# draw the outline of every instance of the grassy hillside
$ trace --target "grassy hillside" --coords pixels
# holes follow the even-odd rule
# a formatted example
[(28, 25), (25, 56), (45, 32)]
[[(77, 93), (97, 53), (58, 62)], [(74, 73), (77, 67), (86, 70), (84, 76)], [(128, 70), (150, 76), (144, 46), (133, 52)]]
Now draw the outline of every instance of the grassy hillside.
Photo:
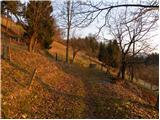
[[(3, 16), (1, 18), (1, 23), (4, 27), (5, 26), (12, 31), (18, 34), (22, 34), (24, 31), (23, 27), (17, 24), (11, 20)], [(65, 60), (65, 52), (66, 48), (65, 45), (62, 44), (62, 43), (55, 41), (52, 43), (52, 47), (54, 47), (48, 51), (51, 53), (54, 57), (57, 52), (59, 58)], [(76, 58), (75, 57), (75, 62), (84, 66), (88, 66), (89, 61), (88, 56), (87, 58), (83, 52), (79, 52)], [(70, 46), (69, 51), (69, 58), (71, 61), (72, 57), (72, 50)]]
[[(70, 118), (69, 113), (74, 117), (79, 118), (81, 114), (82, 110), (84, 106), (83, 102), (80, 100), (75, 100), (73, 96), (84, 96), (84, 92), (82, 88), (81, 82), (77, 78), (62, 71), (56, 63), (50, 61), (45, 57), (41, 55), (37, 54), (32, 54), (28, 53), (25, 49), (18, 48), (12, 50), (12, 63), (2, 60), (2, 110), (7, 118), (62, 118), (60, 117)], [(37, 71), (36, 75), (41, 77), (33, 79), (33, 82), (30, 90), (27, 89), (31, 74), (37, 66)], [(68, 95), (70, 97), (64, 97)], [(71, 96), (71, 101), (70, 99)]]
[(24, 33), (24, 31), (23, 27), (17, 24), (11, 20), (3, 16), (1, 16), (1, 25), (5, 26), (9, 29), (14, 32), (18, 35), (20, 35)]
[[(12, 43), (11, 55), (12, 57), (11, 62), (2, 59), (2, 79), (1, 83), (2, 91), (2, 118), (158, 118), (158, 111), (153, 107), (156, 101), (156, 97), (148, 91), (141, 88), (131, 83), (121, 81), (116, 84), (110, 83), (110, 79), (104, 72), (94, 69), (89, 69), (88, 67), (84, 67), (77, 64), (68, 65), (63, 62), (57, 62), (53, 59), (42, 52), (41, 54), (35, 53), (30, 53), (22, 46)], [(55, 43), (56, 47), (53, 46), (53, 49), (49, 52), (58, 52), (64, 55), (64, 51), (59, 49), (61, 44)], [(37, 68), (37, 71), (32, 83), (30, 89), (28, 89), (29, 82), (31, 78), (32, 73), (35, 68)], [(76, 58), (85, 61), (80, 55)]]
[[(78, 53), (77, 57), (75, 59), (75, 64), (65, 64), (65, 51), (66, 47), (62, 44), (58, 42), (54, 41), (53, 46), (49, 51), (50, 54), (45, 54), (49, 52), (42, 51), (39, 53), (29, 53), (25, 45), (25, 47), (15, 42), (11, 44), (11, 61), (3, 60), (1, 61), (2, 65), (1, 87), (2, 97), (2, 118), (158, 118), (158, 111), (154, 107), (156, 100), (156, 96), (149, 91), (143, 88), (132, 83), (122, 81), (118, 81), (116, 84), (112, 84), (110, 77), (103, 72), (97, 69), (93, 69), (87, 68), (90, 62), (87, 56), (82, 51)], [(9, 21), (8, 27), (13, 30), (17, 30), (22, 31), (20, 26), (17, 25), (11, 21)], [(37, 69), (29, 90), (29, 85), (33, 72), (35, 68)], [(54, 57), (57, 52), (58, 58), (63, 60), (61, 61), (55, 61)], [(70, 47), (69, 52), (69, 56), (72, 60), (72, 50)], [(4, 25), (8, 24), (3, 18), (1, 23)], [(98, 60), (91, 58), (95, 61)]]
[[(74, 63), (79, 64), (84, 67), (88, 67), (90, 63), (90, 62), (97, 64), (97, 68), (101, 69), (100, 68), (100, 65), (98, 65), (102, 63), (96, 58), (91, 58), (91, 61), (89, 60), (89, 56), (86, 55), (84, 51), (79, 51), (75, 58)], [(66, 50), (66, 46), (59, 42), (55, 41), (52, 43), (52, 47), (49, 51), (49, 53), (53, 55), (54, 57), (56, 54), (57, 52), (58, 57), (64, 61), (65, 61)], [(71, 47), (69, 47), (69, 59), (72, 60), (72, 52), (73, 52)]]
[[(65, 53), (66, 49), (66, 46), (61, 43), (60, 43), (56, 41), (55, 40), (52, 44), (52, 49), (49, 50), (49, 52), (54, 56), (55, 56), (57, 52), (58, 57), (63, 58), (61, 59), (65, 60), (65, 56), (66, 52)], [(79, 51), (75, 59), (75, 63), (77, 63), (87, 67), (89, 63), (90, 62), (88, 58), (84, 53), (85, 52), (80, 51), (80, 53)], [(72, 60), (72, 49), (70, 46), (69, 51), (69, 59)]]

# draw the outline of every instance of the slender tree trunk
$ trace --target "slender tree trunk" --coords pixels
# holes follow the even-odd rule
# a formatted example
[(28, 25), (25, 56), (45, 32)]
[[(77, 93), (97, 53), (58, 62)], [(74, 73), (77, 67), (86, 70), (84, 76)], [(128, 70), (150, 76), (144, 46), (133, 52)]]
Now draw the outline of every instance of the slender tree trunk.
[(120, 66), (119, 71), (117, 75), (117, 77), (122, 77), (120, 78), (125, 79), (125, 74), (126, 68), (125, 55), (122, 55), (121, 65)]
[(118, 72), (117, 77), (120, 77), (121, 75), (122, 64), (121, 64)]
[(121, 75), (122, 73), (122, 79), (125, 79), (125, 75), (126, 67), (126, 63), (124, 61), (122, 64)]
[(68, 63), (69, 53), (69, 31), (67, 34), (67, 40), (66, 53), (66, 63)]
[(31, 37), (29, 45), (29, 52), (32, 52), (32, 50), (33, 38)]
[(133, 66), (134, 62), (135, 50), (135, 42), (133, 42), (133, 56), (132, 54), (133, 58), (133, 63), (131, 63), (131, 81), (133, 81), (134, 75), (134, 64)]
[(29, 52), (32, 52), (33, 51), (33, 47), (35, 39), (35, 34), (34, 32), (30, 40), (29, 47)]
[(70, 31), (70, 27), (71, 23), (70, 18), (70, 0), (68, 0), (67, 3), (67, 23), (68, 21), (67, 26), (68, 26), (67, 31), (67, 39), (66, 52), (66, 63), (68, 63), (69, 55), (69, 45)]
[(75, 55), (76, 57), (76, 52), (74, 50), (73, 54), (72, 63), (74, 63)]
[(4, 41), (3, 56), (3, 58), (6, 60), (8, 57), (8, 49), (9, 51), (8, 46), (9, 48), (8, 44), (9, 39), (8, 41), (9, 38), (7, 37), (9, 37), (8, 32), (8, 23), (9, 19), (8, 21), (9, 15), (9, 11), (7, 9), (7, 13), (6, 24), (6, 30), (5, 31), (6, 35), (6, 39)]
[(37, 50), (37, 41), (38, 43), (37, 39), (35, 39), (32, 50), (34, 51), (32, 52), (36, 52)]

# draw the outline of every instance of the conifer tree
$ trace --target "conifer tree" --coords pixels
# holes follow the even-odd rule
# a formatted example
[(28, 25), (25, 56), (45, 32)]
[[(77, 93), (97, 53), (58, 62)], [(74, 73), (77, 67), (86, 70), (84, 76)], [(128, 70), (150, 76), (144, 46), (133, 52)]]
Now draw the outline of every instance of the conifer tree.
[(105, 52), (105, 47), (106, 47), (104, 43), (100, 42), (99, 46), (99, 50), (98, 59), (102, 62), (104, 62), (105, 58), (106, 50)]
[(24, 27), (26, 31), (27, 35), (29, 39), (29, 43), (28, 47), (30, 52), (35, 51), (36, 48), (37, 50), (38, 44), (41, 47), (46, 48), (50, 48), (50, 44), (51, 44), (53, 40), (53, 36), (54, 32), (53, 33), (54, 20), (52, 16), (52, 13), (53, 9), (51, 3), (51, 1), (30, 1), (27, 6), (25, 12), (25, 19), (27, 24)]
[(114, 42), (110, 41), (109, 42), (106, 46), (104, 43), (100, 43), (100, 45), (98, 59), (104, 63), (106, 65), (108, 65), (114, 67), (118, 67), (120, 63), (120, 50), (118, 44), (116, 40), (112, 41)]

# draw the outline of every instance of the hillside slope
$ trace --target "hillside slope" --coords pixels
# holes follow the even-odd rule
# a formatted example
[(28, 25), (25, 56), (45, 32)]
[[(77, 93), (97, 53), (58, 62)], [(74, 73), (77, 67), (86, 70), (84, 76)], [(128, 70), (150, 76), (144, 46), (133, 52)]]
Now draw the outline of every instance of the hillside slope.
[[(1, 26), (5, 26), (7, 29), (11, 29), (10, 30), (18, 35), (22, 35), (24, 32), (25, 31), (22, 26), (17, 24), (10, 19), (5, 17), (6, 16), (1, 16)], [(3, 30), (3, 29), (2, 28), (2, 30)]]
[[(97, 64), (97, 68), (98, 68), (102, 67), (100, 65), (103, 63), (101, 62), (96, 58), (90, 57), (90, 60), (89, 57), (90, 56), (86, 55), (85, 51), (81, 50), (77, 53), (77, 54), (75, 58), (74, 63), (77, 63), (83, 66), (84, 67), (89, 67), (87, 66), (91, 63)], [(52, 44), (52, 48), (49, 50), (50, 54), (52, 54), (54, 57), (56, 54), (57, 52), (58, 57), (59, 57), (63, 60), (65, 61), (66, 47), (65, 45), (58, 41), (54, 41)], [(69, 59), (72, 60), (73, 52), (71, 46), (69, 46)]]
[[(1, 83), (2, 91), (2, 118), (158, 118), (158, 111), (153, 107), (156, 101), (156, 97), (149, 92), (130, 83), (122, 82), (117, 82), (117, 84), (113, 84), (109, 82), (110, 80), (106, 74), (101, 71), (94, 69), (90, 69), (86, 67), (79, 66), (78, 64), (67, 65), (63, 62), (56, 62), (55, 60), (48, 57), (44, 54), (30, 53), (22, 46), (14, 44), (12, 46), (11, 53), (12, 57), (11, 62), (2, 59), (2, 79)], [(37, 68), (37, 72), (31, 84), (31, 88), (28, 90), (28, 84), (31, 78), (31, 76), (35, 68)]]
[[(65, 53), (66, 49), (66, 46), (61, 43), (57, 41), (54, 41), (52, 44), (52, 48), (48, 51), (54, 56), (55, 56), (57, 52), (58, 57), (64, 61), (65, 61), (65, 57), (66, 51)], [(84, 52), (80, 51), (81, 52), (78, 52), (77, 56), (76, 54), (75, 63), (76, 63), (80, 64), (84, 66), (88, 66), (89, 62), (89, 60), (87, 56), (86, 56)], [(69, 59), (72, 60), (72, 49), (73, 48), (69, 47)]]

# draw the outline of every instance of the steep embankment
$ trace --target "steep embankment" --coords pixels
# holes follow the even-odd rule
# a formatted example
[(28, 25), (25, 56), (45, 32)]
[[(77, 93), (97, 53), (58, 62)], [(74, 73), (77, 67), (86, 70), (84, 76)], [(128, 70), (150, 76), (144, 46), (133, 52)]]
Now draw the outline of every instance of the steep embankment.
[[(158, 113), (153, 106), (157, 98), (151, 94), (147, 91), (145, 91), (132, 84), (123, 82), (118, 82), (117, 84), (113, 84), (109, 83), (109, 78), (101, 71), (91, 69), (77, 65), (67, 65), (62, 62), (56, 62), (54, 59), (46, 57), (44, 54), (32, 53), (27, 52), (26, 49), (19, 45), (13, 44), (11, 51), (12, 58), (10, 62), (2, 60), (2, 79), (1, 83), (2, 91), (2, 117), (9, 118), (158, 118)], [(28, 88), (31, 77), (35, 68), (38, 68), (29, 90)]]
[[(17, 48), (18, 49), (12, 49), (11, 52), (12, 58), (11, 62), (9, 62), (2, 60), (2, 111), (7, 118), (78, 118), (83, 116), (84, 104), (81, 99), (76, 100), (74, 96), (78, 96), (83, 97), (84, 95), (83, 85), (80, 80), (72, 75), (65, 73), (54, 61), (50, 61), (45, 57), (41, 55), (34, 53), (30, 53), (25, 50), (21, 49)], [(30, 81), (32, 72), (36, 67), (37, 69), (36, 76), (33, 80), (30, 91), (27, 89), (29, 81)]]

